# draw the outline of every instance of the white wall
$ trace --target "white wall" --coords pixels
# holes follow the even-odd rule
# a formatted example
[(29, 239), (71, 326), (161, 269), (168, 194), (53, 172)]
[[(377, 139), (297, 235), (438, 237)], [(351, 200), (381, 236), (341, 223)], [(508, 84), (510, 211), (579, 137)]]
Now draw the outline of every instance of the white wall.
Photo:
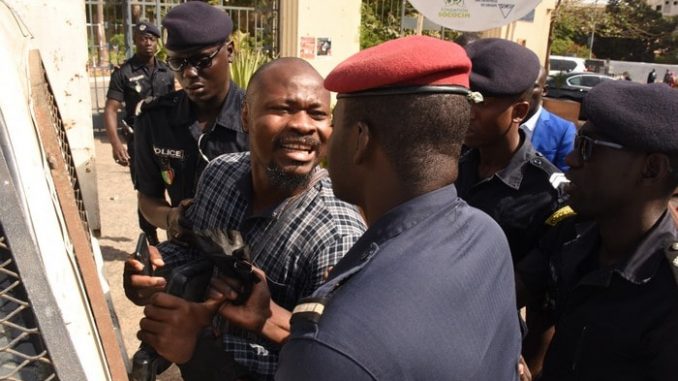
[[(339, 63), (351, 55), (359, 51), (360, 0), (281, 0), (281, 56), (291, 56), (304, 58), (308, 61), (319, 71), (321, 75), (325, 76)], [(319, 39), (329, 39), (331, 43), (331, 50), (328, 55), (318, 54), (318, 45)]]
[(20, 14), (34, 38), (32, 44), (40, 50), (47, 74), (66, 129), (74, 160), (90, 225), (93, 230), (99, 230), (100, 226), (93, 133), (91, 114), (91, 102), (87, 69), (87, 43), (85, 1), (69, 0), (8, 0), (9, 4)]

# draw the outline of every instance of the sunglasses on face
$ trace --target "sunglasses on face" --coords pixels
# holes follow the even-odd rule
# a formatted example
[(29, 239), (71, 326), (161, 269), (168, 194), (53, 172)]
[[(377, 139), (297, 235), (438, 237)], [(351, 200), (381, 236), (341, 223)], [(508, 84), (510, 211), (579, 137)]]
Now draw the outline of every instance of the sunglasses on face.
[(221, 45), (212, 53), (208, 55), (200, 54), (184, 58), (173, 57), (167, 59), (167, 63), (170, 70), (177, 72), (183, 71), (189, 64), (197, 70), (206, 69), (212, 66), (213, 61), (214, 57), (218, 54), (223, 47), (223, 45)]
[(601, 146), (614, 149), (623, 149), (625, 148), (621, 145), (613, 142), (591, 138), (591, 137), (583, 135), (576, 135), (574, 142), (574, 149), (578, 154), (582, 161), (590, 161), (594, 146)]

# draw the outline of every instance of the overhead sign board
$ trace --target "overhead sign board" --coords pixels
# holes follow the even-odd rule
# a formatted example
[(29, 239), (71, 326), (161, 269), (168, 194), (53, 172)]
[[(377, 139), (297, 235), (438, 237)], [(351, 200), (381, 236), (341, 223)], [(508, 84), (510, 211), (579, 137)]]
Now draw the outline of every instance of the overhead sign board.
[(539, 4), (542, 0), (408, 0), (416, 9), (429, 19), (442, 26), (455, 30), (473, 32), (486, 30), (502, 26), (526, 16)]

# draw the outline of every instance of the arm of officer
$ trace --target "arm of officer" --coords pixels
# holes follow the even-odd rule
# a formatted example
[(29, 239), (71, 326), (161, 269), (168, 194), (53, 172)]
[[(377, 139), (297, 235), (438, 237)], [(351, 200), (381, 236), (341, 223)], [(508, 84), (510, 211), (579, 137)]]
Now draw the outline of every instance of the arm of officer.
[(169, 237), (177, 238), (185, 231), (179, 222), (186, 210), (192, 203), (191, 199), (182, 200), (177, 207), (171, 207), (169, 203), (164, 199), (150, 196), (141, 192), (137, 192), (139, 209), (147, 220), (155, 226), (168, 231)]
[(261, 270), (254, 267), (254, 271), (260, 281), (254, 285), (250, 296), (246, 302), (241, 305), (231, 304), (237, 297), (242, 284), (236, 279), (224, 277), (212, 277), (209, 298), (221, 304), (218, 313), (231, 323), (253, 332), (257, 333), (275, 343), (283, 343), (289, 337), (291, 312), (276, 304), (271, 298), (267, 283), (265, 273)]
[(108, 98), (106, 100), (104, 112), (104, 124), (107, 136), (112, 147), (112, 152), (114, 160), (120, 165), (127, 166), (130, 158), (127, 150), (125, 146), (122, 142), (117, 132), (117, 118), (118, 110), (122, 107), (122, 103), (116, 99)]
[(275, 377), (276, 381), (310, 380), (338, 381), (349, 380), (359, 381), (364, 380), (377, 380), (374, 376), (357, 361), (348, 355), (312, 338), (300, 337), (293, 337), (283, 347), (280, 354), (277, 372)]
[(546, 289), (548, 278), (548, 257), (539, 248), (535, 248), (522, 259), (515, 267), (515, 274), (516, 292), (518, 308), (521, 308), (533, 303), (543, 296)]

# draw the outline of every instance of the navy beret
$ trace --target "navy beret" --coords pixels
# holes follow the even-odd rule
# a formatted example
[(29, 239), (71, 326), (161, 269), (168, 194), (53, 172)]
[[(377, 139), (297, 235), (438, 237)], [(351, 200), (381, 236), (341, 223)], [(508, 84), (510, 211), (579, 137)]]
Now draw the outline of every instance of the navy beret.
[(233, 24), (229, 15), (224, 11), (205, 3), (198, 1), (193, 1), (181, 4), (171, 9), (165, 17), (162, 23), (167, 32), (167, 40), (165, 44), (167, 49), (176, 51), (199, 48), (217, 44), (226, 41), (232, 32)]
[(518, 44), (505, 39), (493, 38), (487, 38), (475, 41), (465, 46), (466, 51), (472, 62), (472, 70), (470, 78), (471, 90), (479, 92), (485, 96), (508, 96), (520, 94), (533, 87), (540, 70), (540, 63), (538, 57), (530, 50)]
[(621, 80), (610, 80), (603, 82), (591, 89), (584, 99), (583, 104), (583, 114), (587, 116), (588, 122), (593, 125), (594, 129), (607, 139), (619, 143), (625, 147), (643, 152), (678, 152), (678, 90), (674, 89), (663, 83), (645, 84)]
[(147, 33), (155, 36), (159, 38), (161, 35), (160, 30), (153, 24), (146, 21), (139, 21), (136, 25), (134, 29), (135, 33), (145, 34)]

